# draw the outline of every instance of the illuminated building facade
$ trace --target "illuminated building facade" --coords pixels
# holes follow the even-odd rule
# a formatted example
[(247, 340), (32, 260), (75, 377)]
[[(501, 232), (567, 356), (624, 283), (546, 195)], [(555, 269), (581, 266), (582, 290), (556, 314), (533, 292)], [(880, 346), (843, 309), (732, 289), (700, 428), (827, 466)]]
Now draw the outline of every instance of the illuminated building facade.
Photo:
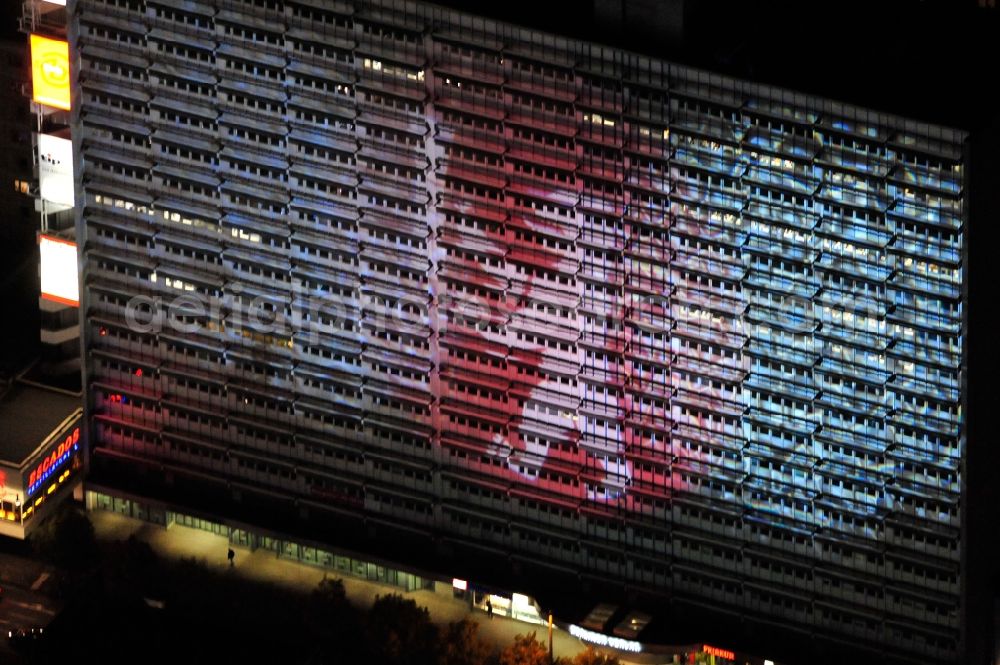
[(520, 560), (634, 588), (666, 592), (680, 600), (922, 659), (956, 662), (961, 645), (965, 164), (965, 133), (412, 2), (385, 0), (79, 0), (71, 4), (76, 133), (83, 171), (78, 183), (91, 461), (97, 480), (127, 468), (144, 478), (215, 485), (243, 502), (256, 495), (290, 500), (309, 520), (326, 513), (463, 547), (508, 553)]

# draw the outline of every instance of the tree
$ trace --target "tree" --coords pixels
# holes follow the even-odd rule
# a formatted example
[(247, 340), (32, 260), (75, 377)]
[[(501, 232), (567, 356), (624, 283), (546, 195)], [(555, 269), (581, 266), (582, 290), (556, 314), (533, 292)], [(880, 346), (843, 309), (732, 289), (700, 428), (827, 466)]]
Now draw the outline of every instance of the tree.
[(114, 543), (106, 547), (102, 568), (106, 594), (120, 598), (132, 598), (137, 600), (145, 596), (161, 600), (166, 590), (157, 557), (150, 545), (132, 535), (126, 540)]
[(366, 630), (367, 645), (371, 661), (388, 665), (425, 665), (436, 661), (439, 646), (437, 629), (431, 622), (428, 610), (419, 606), (411, 599), (405, 599), (397, 594), (378, 596), (368, 614)]
[(441, 639), (439, 665), (484, 665), (489, 661), (492, 651), (491, 647), (478, 634), (479, 624), (464, 618), (460, 621), (451, 623), (441, 629)]
[(347, 656), (356, 654), (361, 624), (358, 610), (348, 602), (343, 582), (339, 579), (324, 578), (311, 593), (304, 607), (303, 623), (313, 635), (312, 641), (317, 651), (317, 659), (321, 661), (348, 660)]
[(331, 610), (338, 611), (349, 606), (346, 596), (346, 592), (344, 584), (341, 579), (333, 579), (324, 577), (312, 592), (310, 598), (310, 602), (317, 606), (327, 608)]
[(33, 547), (39, 556), (66, 570), (77, 571), (86, 569), (96, 562), (98, 550), (93, 526), (88, 517), (66, 501), (32, 533), (30, 538)]
[(549, 665), (549, 657), (547, 647), (537, 640), (534, 632), (526, 635), (520, 634), (515, 636), (513, 643), (501, 651), (499, 659), (500, 665)]
[(593, 646), (588, 645), (585, 651), (579, 652), (572, 661), (572, 665), (620, 665), (619, 659), (615, 656), (609, 653), (596, 650)]

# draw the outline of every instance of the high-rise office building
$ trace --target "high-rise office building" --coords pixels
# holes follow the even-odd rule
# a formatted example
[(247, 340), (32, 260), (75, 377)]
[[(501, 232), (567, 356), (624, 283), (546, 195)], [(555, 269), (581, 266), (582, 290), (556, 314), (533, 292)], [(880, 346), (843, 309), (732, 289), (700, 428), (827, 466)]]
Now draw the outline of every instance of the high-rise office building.
[(669, 594), (673, 603), (888, 652), (892, 658), (957, 662), (962, 651), (965, 283), (966, 133), (411, 1), (378, 0), (80, 0), (70, 3), (85, 347), (92, 502), (162, 521), (181, 513), (228, 525), (235, 543), (252, 538), (251, 525), (287, 511), (289, 531), (323, 524), (322, 536), (431, 542), (436, 553), (475, 552), (637, 593)]

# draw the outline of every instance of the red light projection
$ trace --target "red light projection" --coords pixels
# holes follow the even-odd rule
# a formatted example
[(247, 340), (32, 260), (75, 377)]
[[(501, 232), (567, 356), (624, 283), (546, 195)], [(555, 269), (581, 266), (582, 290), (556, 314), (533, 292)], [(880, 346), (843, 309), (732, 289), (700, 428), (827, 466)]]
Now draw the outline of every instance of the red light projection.
[[(439, 196), (438, 273), (439, 289), (441, 444), (469, 451), (491, 462), (470, 463), (476, 470), (514, 483), (513, 493), (553, 501), (555, 496), (571, 497), (574, 509), (582, 502), (637, 510), (668, 498), (673, 488), (669, 471), (671, 421), (666, 405), (670, 390), (670, 348), (663, 333), (669, 324), (669, 271), (651, 266), (669, 262), (669, 240), (649, 234), (651, 226), (666, 226), (666, 212), (658, 216), (624, 187), (623, 125), (599, 116), (574, 138), (577, 128), (533, 116), (522, 124), (513, 116), (502, 136), (494, 136), (451, 121), (439, 109), (437, 119), (438, 173), (445, 186)], [(495, 158), (494, 167), (473, 168), (458, 158), (463, 145)], [(639, 182), (652, 189), (665, 184), (640, 171)], [(608, 119), (622, 112), (621, 94), (609, 103)], [(478, 184), (501, 190), (499, 199), (478, 194)], [(665, 154), (665, 146), (650, 146), (649, 151)]]
[[(436, 105), (437, 176), (442, 185), (437, 201), (437, 272), (440, 344), (441, 443), (479, 456), (473, 470), (514, 482), (514, 494), (573, 497), (573, 507), (586, 503), (656, 514), (665, 510), (669, 497), (687, 486), (682, 470), (716, 463), (704, 436), (737, 437), (742, 404), (736, 404), (734, 387), (747, 371), (750, 361), (734, 352), (718, 381), (704, 381), (705, 366), (719, 363), (717, 346), (740, 349), (746, 339), (738, 323), (739, 305), (720, 282), (715, 290), (677, 292), (687, 270), (738, 280), (738, 269), (708, 258), (697, 243), (734, 232), (722, 217), (712, 226), (685, 218), (697, 214), (665, 197), (670, 190), (694, 200), (705, 196), (664, 166), (671, 149), (668, 130), (624, 122), (621, 84), (616, 92), (597, 101), (601, 112), (584, 112), (582, 124), (554, 113), (531, 113), (515, 104), (497, 134), (453, 121), (445, 91)], [(672, 246), (669, 230), (676, 227), (689, 245)], [(486, 159), (472, 166), (465, 155), (471, 151)], [(503, 77), (518, 77), (517, 63)]]

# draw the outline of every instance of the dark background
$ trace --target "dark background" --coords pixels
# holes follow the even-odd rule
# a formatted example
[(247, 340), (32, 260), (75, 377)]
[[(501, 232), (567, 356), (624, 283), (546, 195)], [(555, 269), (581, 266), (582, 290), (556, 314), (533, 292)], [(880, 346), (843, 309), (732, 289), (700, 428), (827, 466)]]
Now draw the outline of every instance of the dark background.
[(24, 368), (25, 364), (38, 355), (39, 345), (38, 280), (38, 257), (36, 240), (37, 218), (31, 197), (15, 192), (14, 179), (32, 180), (31, 135), (33, 125), (28, 99), (20, 95), (20, 85), (28, 80), (27, 38), (18, 32), (17, 18), (20, 14), (20, 2), (13, 0), (1, 0), (0, 5), (0, 76), (0, 309), (0, 377), (7, 376)]

